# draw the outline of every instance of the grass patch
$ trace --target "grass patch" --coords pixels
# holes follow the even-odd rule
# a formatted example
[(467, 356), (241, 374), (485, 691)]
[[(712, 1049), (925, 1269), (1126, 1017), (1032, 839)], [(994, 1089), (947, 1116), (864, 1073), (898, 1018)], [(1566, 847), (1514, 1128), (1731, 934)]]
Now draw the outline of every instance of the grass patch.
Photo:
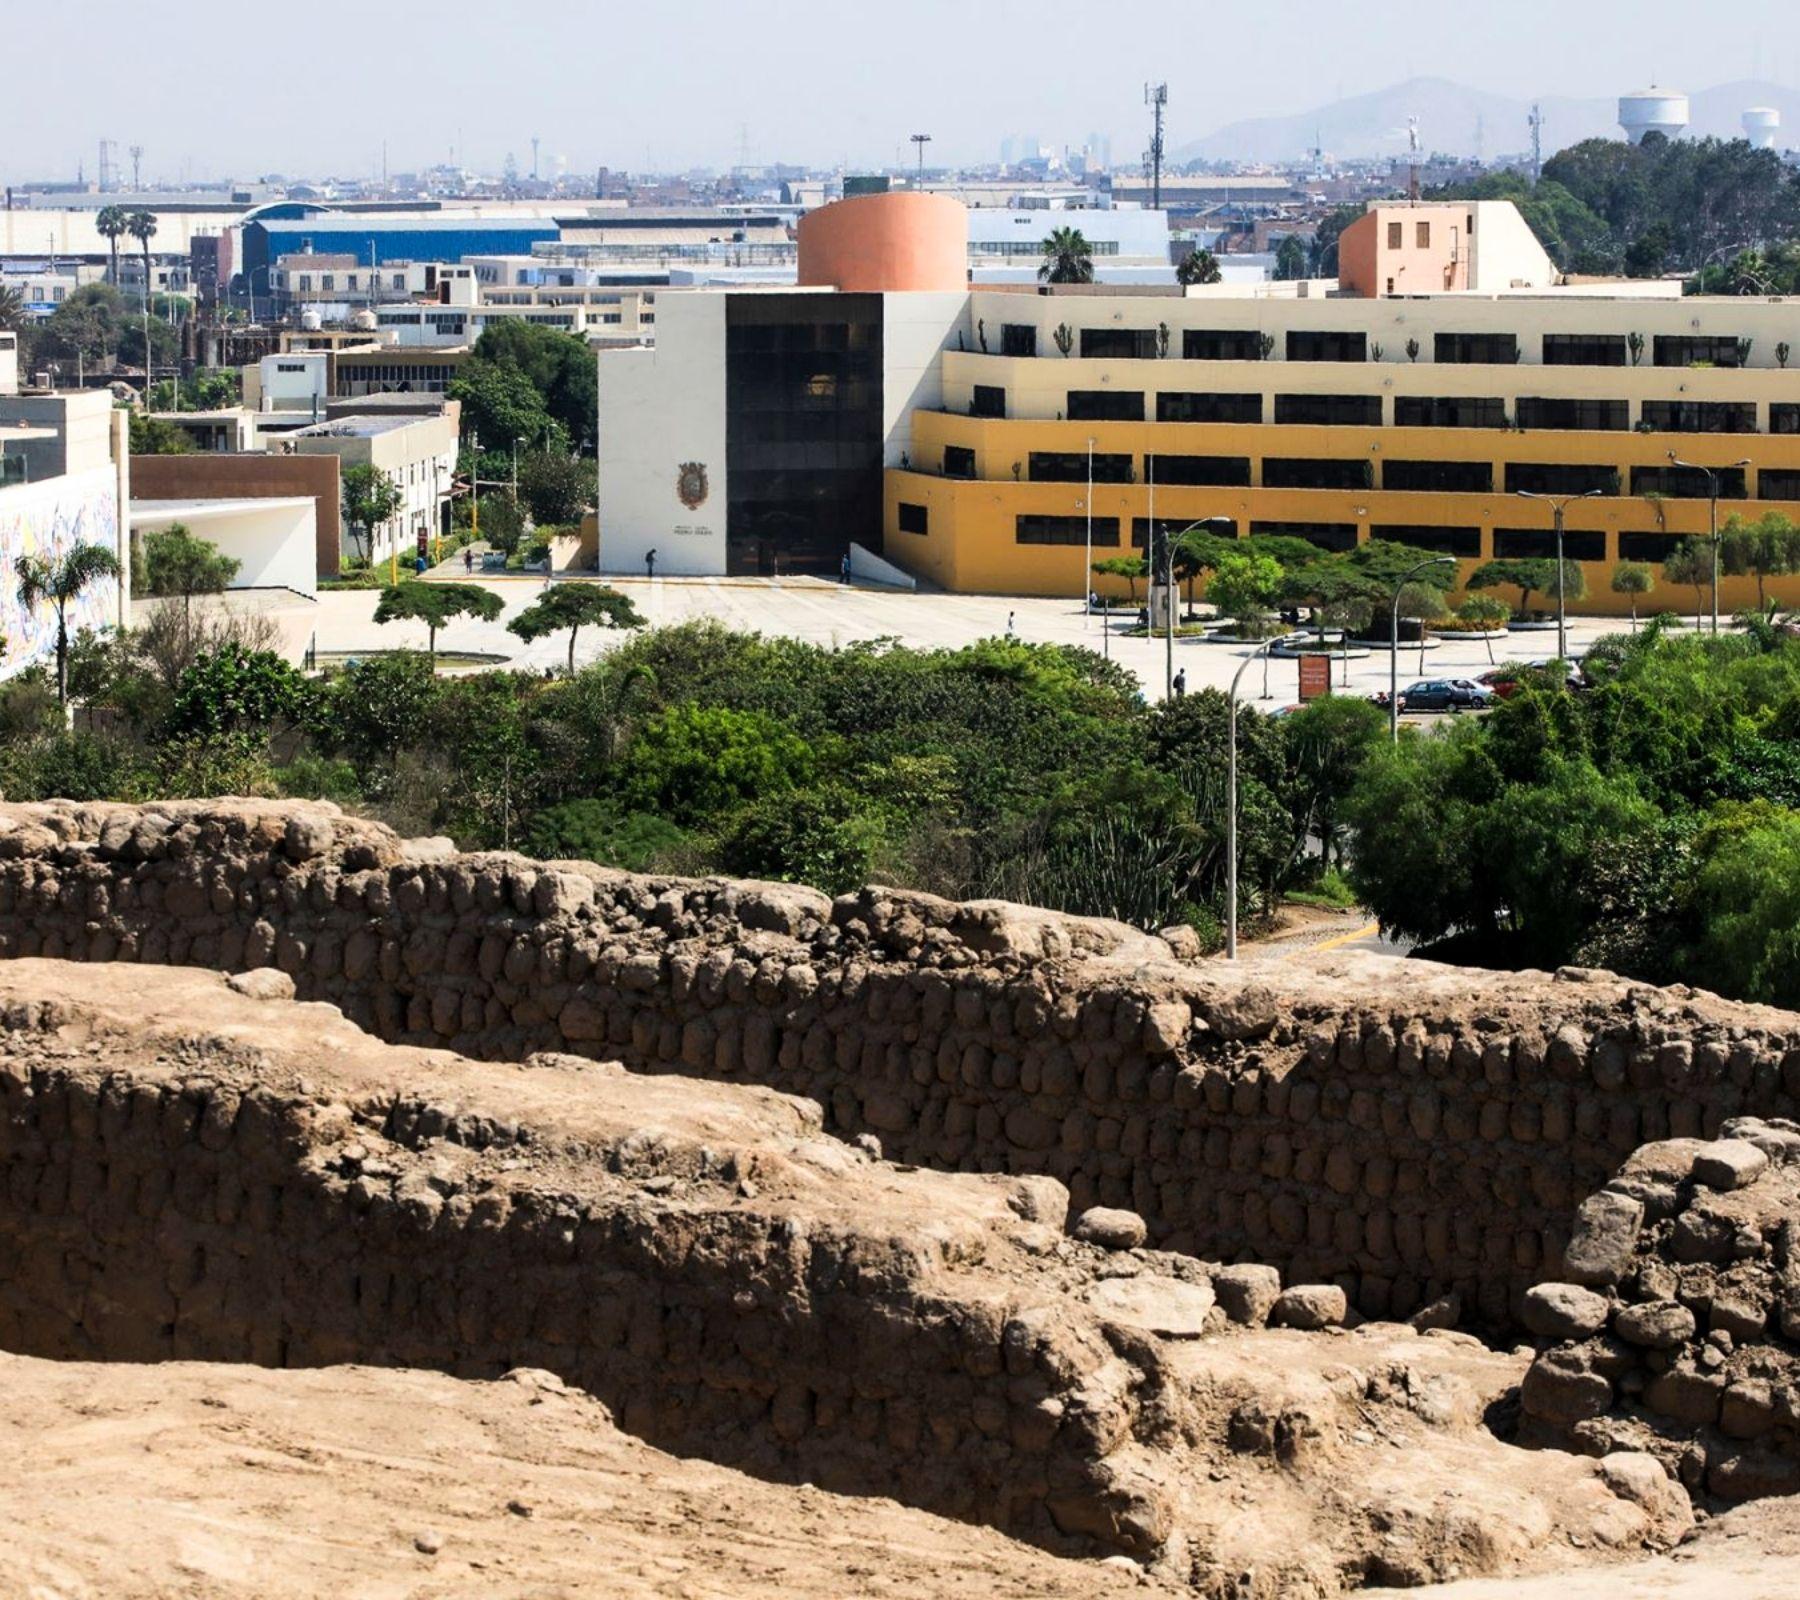
[(1359, 903), (1357, 896), (1336, 867), (1328, 869), (1315, 885), (1308, 889), (1290, 891), (1285, 897), (1288, 903), (1311, 908), (1338, 910), (1354, 909)]

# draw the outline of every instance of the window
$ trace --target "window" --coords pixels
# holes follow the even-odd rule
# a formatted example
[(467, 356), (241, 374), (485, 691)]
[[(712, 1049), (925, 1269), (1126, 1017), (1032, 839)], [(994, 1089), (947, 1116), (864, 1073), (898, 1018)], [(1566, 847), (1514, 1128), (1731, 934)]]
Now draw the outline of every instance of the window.
[(1156, 359), (1158, 353), (1158, 333), (1156, 329), (1084, 328), (1080, 330), (1080, 355), (1084, 358)]
[(1387, 247), (1391, 250), (1399, 250), (1403, 248), (1404, 235), (1402, 223), (1395, 221), (1387, 224)]
[(1371, 528), (1371, 538), (1414, 547), (1428, 553), (1447, 555), (1468, 559), (1478, 558), (1480, 554), (1480, 530), (1476, 527), (1455, 527), (1420, 525), (1376, 525)]
[(1035, 357), (1037, 353), (1037, 329), (1034, 325), (1010, 324), (1002, 325), (1001, 354), (1011, 357)]
[(1631, 470), (1631, 493), (1635, 496), (1654, 494), (1677, 499), (1706, 499), (1711, 495), (1710, 478), (1716, 478), (1721, 499), (1747, 499), (1746, 476), (1743, 469), (1734, 467), (1721, 468), (1711, 475), (1697, 468), (1668, 466), (1664, 467), (1634, 466)]
[(1511, 364), (1519, 360), (1519, 347), (1515, 334), (1438, 333), (1434, 341), (1434, 359), (1441, 363), (1472, 364)]
[(1642, 409), (1642, 419), (1647, 428), (1654, 431), (1693, 433), (1753, 433), (1757, 431), (1756, 408), (1754, 402), (1720, 402), (1645, 400)]
[(1213, 360), (1254, 361), (1263, 359), (1262, 336), (1255, 330), (1224, 330), (1188, 329), (1183, 332), (1182, 357), (1189, 360)]
[[(1156, 529), (1159, 542), (1179, 535), (1191, 526), (1194, 519), (1183, 517), (1166, 518), (1156, 518)], [(1132, 519), (1132, 548), (1145, 551), (1150, 530), (1150, 519), (1142, 517)], [(1221, 538), (1236, 539), (1239, 535), (1235, 519), (1222, 519), (1205, 531)]]
[(1488, 461), (1389, 460), (1384, 463), (1382, 479), (1385, 490), (1469, 493), (1491, 493), (1493, 485), (1493, 465)]
[(1067, 395), (1067, 416), (1069, 421), (1142, 421), (1144, 417), (1144, 396), (1142, 392), (1102, 390), (1070, 390)]
[[(1035, 482), (1085, 483), (1088, 479), (1090, 458), (1087, 452), (1034, 452), (1029, 454), (1029, 478)], [(1097, 483), (1129, 483), (1133, 481), (1133, 458), (1130, 454), (1112, 453), (1096, 453), (1091, 456), (1093, 481)]]
[(1250, 458), (1240, 457), (1159, 454), (1149, 457), (1148, 475), (1157, 485), (1249, 487), (1251, 483)]
[(1537, 397), (1522, 397), (1517, 401), (1519, 426), (1523, 429), (1578, 431), (1625, 431), (1629, 426), (1628, 403), (1623, 400), (1595, 400)]
[(1660, 367), (1685, 367), (1699, 364), (1735, 368), (1741, 365), (1739, 339), (1729, 336), (1678, 336), (1656, 335), (1653, 342), (1653, 365)]
[(949, 445), (944, 448), (943, 471), (946, 477), (972, 479), (976, 478), (976, 459), (974, 449), (966, 447)]
[(1416, 225), (1416, 247), (1420, 249), (1429, 249), (1431, 240), (1430, 231), (1430, 225), (1428, 221), (1419, 221)]
[(1542, 341), (1542, 361), (1544, 365), (1623, 367), (1627, 365), (1628, 355), (1627, 338), (1623, 335), (1545, 334)]
[(1364, 362), (1367, 358), (1367, 337), (1364, 332), (1288, 332), (1286, 343), (1287, 360), (1295, 361)]
[(1686, 535), (1657, 532), (1621, 532), (1618, 539), (1619, 559), (1660, 563), (1668, 558), (1686, 541)]
[(1260, 424), (1263, 418), (1262, 397), (1258, 394), (1224, 393), (1162, 392), (1157, 395), (1157, 421), (1176, 422)]
[(1476, 427), (1501, 428), (1507, 425), (1504, 401), (1497, 397), (1420, 397), (1396, 396), (1395, 401), (1395, 425), (1403, 427)]
[(323, 290), (330, 291), (335, 289), (335, 274), (323, 274), (321, 282), (321, 286)]
[[(1015, 542), (1021, 544), (1071, 546), (1085, 546), (1089, 541), (1090, 520), (1081, 516), (1020, 515), (1015, 520)], [(1091, 542), (1096, 547), (1117, 548), (1120, 537), (1120, 523), (1117, 517), (1096, 517), (1091, 520)]]
[(1620, 491), (1620, 474), (1616, 467), (1598, 464), (1509, 463), (1506, 468), (1506, 489), (1510, 494), (1522, 491), (1542, 494), (1579, 495), (1598, 490), (1603, 495), (1617, 495)]
[(925, 535), (929, 532), (928, 509), (924, 505), (902, 502), (897, 504), (897, 526), (900, 532), (918, 535)]
[[(1495, 559), (1554, 559), (1556, 552), (1554, 529), (1495, 528), (1493, 550)], [(1565, 530), (1563, 545), (1565, 559), (1598, 562), (1606, 560), (1604, 532), (1587, 530)]]
[(1382, 421), (1382, 403), (1379, 395), (1276, 395), (1275, 400), (1275, 423), (1287, 424), (1380, 426)]
[(974, 385), (970, 409), (970, 416), (989, 418), (1004, 418), (1006, 414), (1006, 390), (996, 386)]
[(1327, 551), (1346, 551), (1357, 547), (1357, 529), (1356, 524), (1264, 521), (1254, 521), (1251, 525), (1251, 534), (1299, 538)]
[(1800, 434), (1800, 404), (1776, 402), (1771, 404), (1769, 433), (1773, 434), (1786, 435)]
[(1791, 470), (1764, 469), (1758, 475), (1758, 497), (1763, 500), (1784, 501), (1800, 501), (1800, 471)]
[(1263, 484), (1267, 488), (1366, 489), (1373, 486), (1372, 463), (1366, 458), (1327, 459), (1283, 458), (1265, 459), (1263, 470)]

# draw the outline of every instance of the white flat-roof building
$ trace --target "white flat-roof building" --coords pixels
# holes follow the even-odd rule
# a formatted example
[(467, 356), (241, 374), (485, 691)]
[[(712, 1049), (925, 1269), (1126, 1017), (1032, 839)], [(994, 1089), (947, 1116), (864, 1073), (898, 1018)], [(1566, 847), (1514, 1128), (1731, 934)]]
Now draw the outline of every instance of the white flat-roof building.
[(298, 429), (270, 445), (271, 450), (295, 454), (336, 454), (343, 468), (366, 463), (384, 471), (402, 491), (402, 506), (394, 517), (370, 530), (366, 549), (361, 532), (344, 519), (343, 553), (379, 562), (397, 550), (404, 555), (422, 533), (430, 535), (439, 531), (442, 508), (451, 495), (458, 450), (460, 405), (452, 401), (436, 416), (351, 416)]
[(129, 532), (135, 538), (179, 524), (240, 563), (229, 590), (286, 590), (312, 600), (317, 594), (316, 502), (309, 496), (221, 499), (133, 500), (129, 510)]

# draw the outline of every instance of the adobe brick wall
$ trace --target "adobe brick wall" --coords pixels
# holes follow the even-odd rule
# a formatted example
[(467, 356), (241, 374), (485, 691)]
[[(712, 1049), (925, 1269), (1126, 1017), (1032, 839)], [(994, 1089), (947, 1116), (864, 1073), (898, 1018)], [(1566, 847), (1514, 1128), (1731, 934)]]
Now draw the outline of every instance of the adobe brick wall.
[(131, 457), (131, 482), (133, 497), (145, 500), (203, 498), (266, 498), (311, 497), (315, 500), (318, 577), (338, 576), (340, 568), (341, 541), (339, 464), (336, 458), (242, 453), (193, 453), (170, 455), (139, 455)]
[(1210, 1259), (1268, 1261), (1293, 1280), (1338, 1280), (1369, 1315), (1402, 1315), (1452, 1290), (1489, 1323), (1512, 1323), (1526, 1287), (1558, 1275), (1574, 1208), (1646, 1140), (1713, 1135), (1733, 1115), (1792, 1116), (1800, 1100), (1800, 1016), (1584, 972), (1503, 975), (1350, 955), (1298, 970), (1179, 964), (1164, 945), (1109, 924), (872, 889), (834, 901), (797, 887), (638, 877), (577, 863), (539, 864), (511, 855), (456, 855), (444, 841), (410, 843), (323, 805), (201, 802), (183, 805), (0, 807), (0, 954), (282, 970), (376, 1036), (503, 1060), (551, 1049), (620, 1060), (632, 1068), (763, 1084), (816, 1099), (834, 1132), (876, 1134), (889, 1158), (950, 1170), (1051, 1175), (1067, 1185), (1076, 1210), (1095, 1202), (1139, 1210), (1158, 1245)]

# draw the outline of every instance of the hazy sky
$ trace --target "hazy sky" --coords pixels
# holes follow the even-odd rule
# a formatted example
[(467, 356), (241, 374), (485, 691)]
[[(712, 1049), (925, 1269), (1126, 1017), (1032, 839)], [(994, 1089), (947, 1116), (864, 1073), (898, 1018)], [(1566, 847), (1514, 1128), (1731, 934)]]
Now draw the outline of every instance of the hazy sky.
[(930, 158), (990, 161), (1011, 132), (1077, 145), (1090, 130), (1112, 137), (1115, 160), (1129, 160), (1145, 142), (1144, 80), (1167, 80), (1171, 147), (1243, 116), (1285, 113), (1427, 73), (1502, 93), (1610, 97), (1653, 78), (1691, 90), (1758, 75), (1793, 85), (1800, 76), (1800, 33), (1792, 0), (1740, 0), (1712, 7), (1679, 0), (1512, 0), (1506, 5), (1355, 5), (1342, 0), (1274, 0), (1248, 6), (1118, 0), (682, 0), (633, 0), (311, 0), (276, 8), (143, 0), (8, 0), (10, 70), (0, 104), (0, 180), (93, 173), (98, 139), (143, 145), (145, 178), (378, 173), (384, 140), (392, 171), (444, 161), (453, 147), (471, 165), (496, 169), (509, 150), (529, 170), (532, 135), (541, 136), (544, 170), (560, 155), (572, 169), (727, 166), (742, 158), (864, 165), (892, 160), (913, 131), (933, 134)]

